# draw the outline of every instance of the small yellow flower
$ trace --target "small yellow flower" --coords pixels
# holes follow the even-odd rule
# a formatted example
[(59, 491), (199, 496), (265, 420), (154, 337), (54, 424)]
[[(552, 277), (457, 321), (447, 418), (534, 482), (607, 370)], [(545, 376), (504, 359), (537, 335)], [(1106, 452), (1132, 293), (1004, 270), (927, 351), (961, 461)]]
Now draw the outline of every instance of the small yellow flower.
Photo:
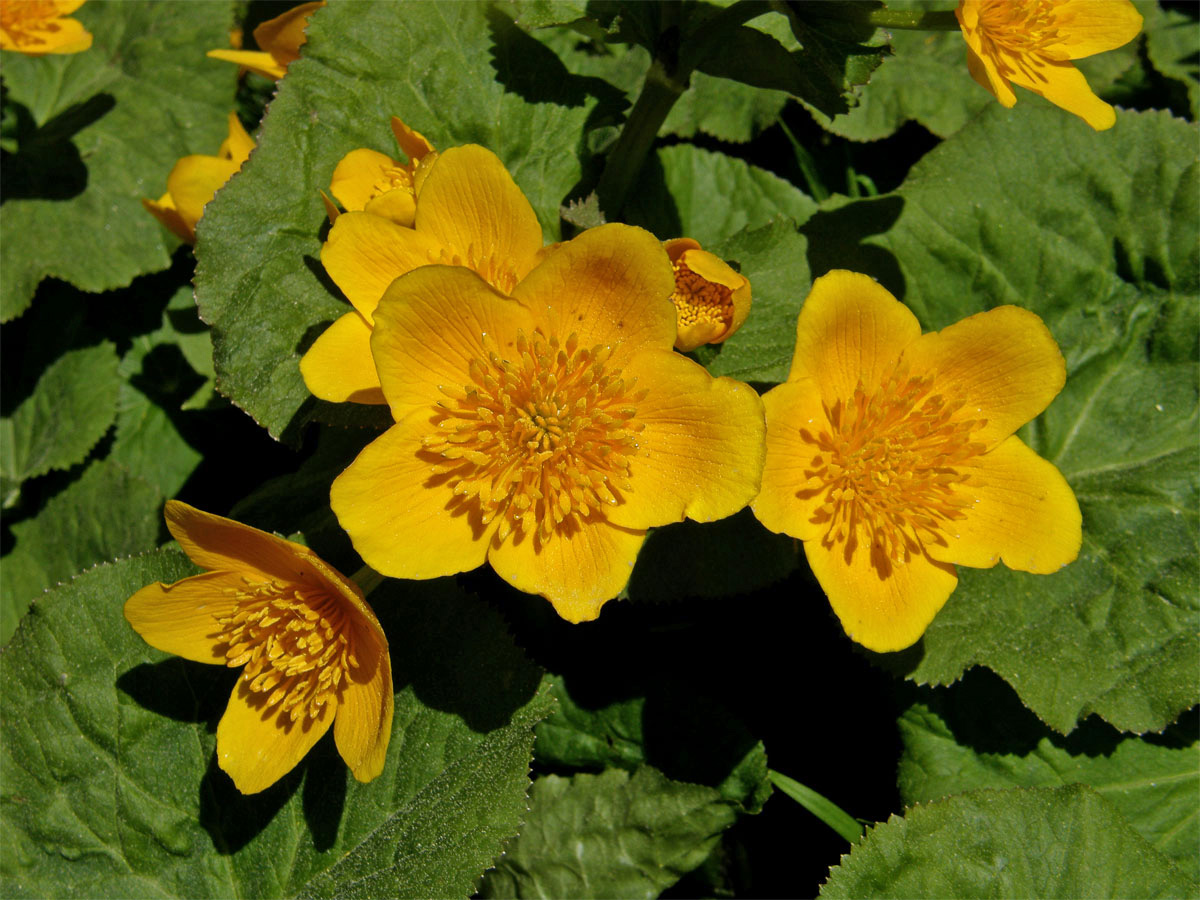
[(510, 293), (541, 258), (542, 232), (533, 209), (498, 158), (483, 147), (467, 145), (442, 152), (424, 177), (417, 173), (421, 193), (412, 228), (404, 227), (385, 217), (355, 210), (336, 217), (320, 256), (327, 272), (354, 307), (322, 333), (302, 358), (299, 369), (309, 390), (317, 397), (334, 402), (385, 403), (369, 346), (375, 309), (388, 286), (396, 278), (419, 267), (434, 264), (464, 266), (473, 270), (500, 292)]
[[(755, 496), (761, 472), (764, 428), (761, 400), (746, 384), (718, 377), (672, 350), (676, 329), (672, 270), (662, 246), (648, 231), (610, 223), (556, 246), (507, 296), (466, 267), (426, 266), (394, 281), (378, 304), (371, 346), (395, 424), (366, 448), (332, 485), (331, 505), (364, 561), (383, 574), (421, 580), (466, 571), (488, 562), (510, 585), (548, 598), (562, 617), (573, 622), (593, 619), (625, 585), (648, 528), (688, 518), (707, 522), (731, 515)], [(447, 151), (425, 186), (427, 192), (452, 151)]]
[(1017, 102), (1009, 82), (1033, 91), (1056, 105), (1080, 117), (1097, 130), (1111, 129), (1116, 120), (1114, 108), (1097, 97), (1071, 61), (1120, 47), (1136, 37), (1142, 26), (1142, 18), (1130, 0), (961, 0), (955, 11), (968, 47), (968, 66), (971, 76), (1009, 109)]
[(165, 515), (170, 531), (193, 562), (211, 571), (168, 585), (157, 583), (141, 589), (125, 603), (125, 617), (150, 646), (198, 662), (244, 667), (217, 730), (217, 760), (243, 794), (262, 792), (291, 770), (332, 725), (337, 749), (358, 781), (370, 781), (382, 771), (393, 718), (392, 675), (386, 637), (358, 587), (306, 547), (175, 501), (168, 501)]
[(219, 148), (217, 156), (192, 155), (181, 158), (174, 166), (167, 180), (167, 192), (157, 201), (142, 199), (143, 206), (165, 226), (182, 240), (190, 244), (196, 243), (195, 227), (202, 216), (206, 205), (220, 188), (240, 169), (255, 146), (255, 142), (244, 129), (235, 112), (230, 112), (228, 121), (229, 135)]
[(1002, 560), (1010, 568), (1033, 573), (1053, 573), (1075, 559), (1081, 545), (1081, 514), (1073, 492), (1057, 468), (1030, 450), (1013, 432), (1047, 408), (1065, 383), (1065, 364), (1053, 337), (1035, 313), (1005, 305), (967, 318), (943, 330), (923, 335), (913, 314), (867, 275), (835, 270), (816, 280), (798, 318), (796, 347), (788, 381), (763, 395), (767, 420), (767, 456), (761, 493), (751, 506), (767, 529), (802, 539), (809, 563), (850, 638), (879, 652), (900, 650), (916, 642), (957, 585), (955, 565), (988, 568)]
[(676, 288), (671, 298), (677, 310), (678, 322), (676, 349), (686, 352), (704, 344), (723, 342), (741, 327), (751, 309), (750, 281), (713, 254), (703, 250), (697, 242), (689, 238), (677, 238), (663, 243), (674, 270)]
[[(418, 188), (438, 155), (428, 140), (397, 117), (392, 117), (391, 126), (400, 149), (408, 158), (406, 163), (402, 163), (380, 152), (365, 148), (353, 150), (338, 163), (331, 180), (330, 191), (346, 211), (362, 211), (387, 218), (402, 226), (412, 227), (414, 223)], [(336, 208), (330, 218), (336, 220)]]
[(85, 0), (0, 0), (0, 50), (10, 50), (33, 56), (52, 54), (73, 54), (89, 49), (94, 38), (78, 20), (65, 18), (82, 6)]
[(325, 5), (324, 0), (301, 4), (272, 19), (263, 22), (252, 32), (260, 51), (249, 51), (238, 49), (208, 51), (206, 56), (235, 63), (244, 68), (270, 79), (276, 80), (283, 77), (289, 65), (300, 57), (300, 47), (308, 40), (305, 31), (309, 18), (315, 10)]

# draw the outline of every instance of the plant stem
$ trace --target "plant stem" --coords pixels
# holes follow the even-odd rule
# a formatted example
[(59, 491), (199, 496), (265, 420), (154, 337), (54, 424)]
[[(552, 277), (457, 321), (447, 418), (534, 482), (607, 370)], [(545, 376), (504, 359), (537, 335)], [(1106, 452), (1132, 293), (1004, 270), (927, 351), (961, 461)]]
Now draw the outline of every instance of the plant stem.
[(776, 771), (768, 769), (768, 776), (771, 782), (783, 792), (796, 801), (852, 844), (857, 843), (862, 836), (863, 826), (840, 808), (823, 796), (804, 785)]
[(364, 595), (368, 595), (385, 580), (387, 579), (369, 566), (365, 565), (355, 573), (351, 580), (362, 590)]
[(904, 30), (958, 31), (960, 27), (953, 11), (935, 11), (876, 9), (870, 12), (864, 17), (866, 22), (877, 27)]

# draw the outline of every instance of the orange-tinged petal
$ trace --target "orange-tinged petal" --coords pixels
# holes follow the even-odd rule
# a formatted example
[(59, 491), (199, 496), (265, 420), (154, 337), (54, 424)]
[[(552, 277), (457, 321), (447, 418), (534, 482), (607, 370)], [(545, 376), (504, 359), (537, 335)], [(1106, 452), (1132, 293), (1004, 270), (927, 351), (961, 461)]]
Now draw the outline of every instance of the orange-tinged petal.
[(417, 412), (395, 425), (366, 447), (332, 485), (330, 502), (336, 516), (363, 560), (381, 574), (397, 578), (426, 579), (467, 571), (485, 562), (488, 541), (497, 523), (483, 524), (477, 504), (455, 496), (446, 476), (434, 473), (440, 457), (423, 449), (422, 438), (435, 430), (428, 413)]
[(306, 385), (314, 396), (332, 402), (351, 402), (382, 405), (385, 401), (370, 349), (371, 327), (359, 313), (352, 311), (340, 317), (321, 334), (301, 359), (300, 370)]
[(1065, 110), (1084, 119), (1094, 130), (1106, 130), (1116, 123), (1116, 114), (1113, 107), (1096, 96), (1089, 86), (1084, 76), (1071, 62), (1029, 61), (1028, 70), (1018, 70), (1009, 75), (1013, 83), (1028, 89)]
[(302, 3), (271, 19), (263, 22), (256, 27), (253, 33), (256, 42), (261, 49), (268, 52), (274, 59), (284, 67), (299, 58), (299, 48), (308, 40), (305, 31), (309, 18), (315, 10), (325, 5), (324, 0), (317, 0), (317, 2)]
[(275, 61), (271, 54), (263, 51), (231, 50), (218, 49), (207, 51), (206, 56), (220, 60), (234, 63), (271, 80), (276, 80), (283, 77), (286, 72), (286, 67)]
[(339, 216), (331, 228), (327, 239), (321, 250), (321, 261), (326, 271), (358, 311), (369, 322), (373, 322), (375, 309), (388, 286), (398, 277), (419, 267), (439, 261), (442, 248), (436, 241), (415, 230), (403, 227), (387, 219), (362, 212), (348, 212)]
[(382, 771), (391, 734), (394, 709), (392, 674), (386, 641), (381, 633), (354, 642), (356, 655), (367, 671), (353, 668), (348, 671), (349, 678), (341, 695), (334, 724), (334, 736), (338, 751), (358, 781), (367, 782), (378, 776)]
[(382, 194), (368, 201), (364, 208), (364, 212), (373, 215), (384, 217), (404, 227), (411, 227), (415, 221), (416, 205), (413, 193), (405, 188), (397, 188)]
[(1061, 39), (1056, 46), (1066, 49), (1069, 59), (1077, 59), (1118, 48), (1132, 40), (1140, 33), (1144, 20), (1130, 0), (1063, 0), (1051, 12)]
[(531, 335), (535, 322), (524, 307), (497, 292), (472, 271), (461, 267), (431, 266), (418, 269), (392, 283), (377, 308), (371, 346), (382, 389), (397, 422), (417, 409), (428, 408), (447, 397), (442, 389), (460, 390), (471, 384), (470, 361), (487, 361), (489, 350), (508, 360), (516, 358), (515, 343), (519, 328)]
[(598, 519), (581, 522), (579, 529), (567, 534), (557, 530), (544, 543), (528, 534), (515, 541), (516, 533), (498, 545), (494, 543), (488, 553), (488, 560), (499, 576), (523, 592), (541, 595), (550, 601), (560, 616), (570, 622), (576, 623), (596, 619), (604, 603), (617, 595), (628, 581), (637, 555), (644, 541), (645, 531), (620, 528)]
[(676, 336), (676, 310), (669, 298), (674, 288), (674, 275), (661, 243), (645, 230), (621, 224), (609, 224), (587, 230), (549, 252), (512, 294), (532, 309), (539, 321), (547, 323), (550, 332), (564, 341), (572, 332), (578, 335), (581, 346), (606, 345), (613, 347), (613, 365), (620, 365), (625, 358), (645, 347), (671, 348)]
[(727, 336), (725, 327), (718, 323), (710, 321), (698, 321), (689, 325), (679, 325), (677, 333), (675, 347), (682, 352), (687, 352), (709, 343), (719, 343)]
[(816, 508), (824, 501), (820, 483), (808, 475), (816, 448), (801, 437), (801, 428), (813, 433), (828, 426), (827, 416), (821, 403), (819, 387), (811, 378), (778, 385), (762, 396), (766, 418), (765, 461), (761, 489), (751, 505), (755, 515), (767, 529), (806, 541), (819, 538), (825, 529), (812, 521)]
[(904, 351), (903, 357), (913, 376), (933, 375), (935, 390), (950, 398), (966, 399), (970, 413), (988, 420), (985, 427), (972, 431), (972, 439), (993, 447), (1043, 411), (1064, 386), (1066, 374), (1065, 362), (1050, 331), (1035, 313), (1013, 306), (1003, 306), (968, 317), (946, 328), (920, 337)]
[(150, 645), (165, 652), (198, 662), (225, 664), (226, 658), (221, 626), (216, 618), (231, 615), (237, 604), (236, 593), (246, 586), (240, 575), (232, 572), (208, 572), (186, 578), (172, 585), (157, 583), (142, 588), (125, 602), (124, 615), (134, 629)]
[(631, 460), (628, 478), (633, 490), (624, 495), (625, 502), (607, 509), (608, 521), (627, 527), (642, 529), (690, 518), (702, 522), (724, 518), (743, 508), (758, 493), (763, 462), (765, 425), (761, 398), (746, 384), (727, 378), (713, 378), (703, 367), (670, 350), (648, 350), (633, 357), (622, 371), (622, 378), (634, 379), (648, 390), (646, 397), (636, 401), (635, 422), (645, 427), (638, 437), (639, 454)]
[(727, 339), (741, 327), (748, 315), (751, 304), (751, 290), (749, 280), (719, 257), (706, 251), (700, 250), (684, 254), (684, 262), (694, 273), (711, 282), (730, 288), (734, 309), (733, 319), (719, 341)]
[(239, 166), (245, 162), (256, 145), (254, 140), (246, 131), (236, 113), (230, 112), (228, 122), (228, 136), (219, 149), (218, 156), (233, 161)]
[(239, 170), (240, 164), (230, 160), (204, 155), (190, 155), (182, 158), (176, 163), (167, 179), (167, 188), (178, 211), (185, 221), (197, 222), (202, 218), (204, 207), (221, 187)]
[(279, 703), (272, 707), (266, 707), (267, 693), (250, 691), (244, 676), (239, 678), (217, 730), (217, 758), (220, 768), (229, 774), (238, 790), (244, 794), (253, 794), (268, 788), (293, 769), (329, 728), (338, 709), (335, 701), (320, 706), (320, 715), (314, 719), (305, 715), (293, 722), (287, 712), (281, 712)]
[(474, 269), (495, 287), (507, 293), (529, 272), (542, 245), (542, 232), (533, 209), (495, 153), (476, 145), (466, 145), (441, 152), (421, 187), (415, 227), (461, 258), (463, 264)]
[(915, 316), (884, 288), (868, 276), (844, 270), (834, 270), (816, 279), (800, 313), (797, 324), (797, 340), (788, 381), (811, 378), (820, 386), (822, 399), (829, 404), (851, 397), (860, 381), (868, 386), (880, 383), (906, 347), (920, 336), (920, 326)]
[(855, 641), (876, 652), (892, 652), (907, 648), (918, 640), (956, 587), (957, 579), (953, 566), (933, 561), (922, 555), (915, 555), (905, 564), (885, 566), (886, 576), (872, 562), (869, 548), (859, 545), (846, 561), (844, 544), (829, 546), (819, 539), (804, 542), (807, 559), (848, 636)]
[(957, 490), (975, 499), (965, 518), (946, 525), (947, 547), (930, 546), (929, 553), (942, 561), (986, 569), (1001, 560), (1010, 568), (1038, 574), (1051, 574), (1076, 559), (1081, 545), (1081, 513), (1073, 491), (1055, 466), (1035, 453), (1014, 434), (990, 452), (958, 468), (973, 478)]
[(330, 191), (346, 211), (360, 211), (377, 192), (377, 185), (388, 169), (396, 166), (395, 161), (387, 155), (368, 148), (360, 148), (351, 151), (342, 158), (335, 168), (330, 183)]
[(417, 163), (433, 150), (433, 145), (420, 133), (406, 125), (399, 117), (392, 116), (390, 122), (393, 133), (400, 149), (408, 158), (411, 163)]
[(143, 207), (155, 217), (162, 224), (183, 241), (189, 244), (195, 244), (194, 223), (187, 223), (175, 207), (170, 194), (166, 192), (157, 202), (146, 199), (141, 200)]

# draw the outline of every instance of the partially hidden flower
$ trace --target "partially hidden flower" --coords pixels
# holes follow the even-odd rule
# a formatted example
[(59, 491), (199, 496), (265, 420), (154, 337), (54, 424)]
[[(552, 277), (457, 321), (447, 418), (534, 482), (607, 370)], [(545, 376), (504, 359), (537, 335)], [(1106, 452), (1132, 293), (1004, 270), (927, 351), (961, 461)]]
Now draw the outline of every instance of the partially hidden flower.
[(77, 19), (69, 18), (86, 0), (0, 0), (0, 50), (10, 50), (33, 56), (52, 54), (73, 54), (89, 49), (94, 38)]
[(177, 501), (168, 501), (165, 514), (170, 531), (193, 562), (209, 571), (169, 585), (155, 583), (140, 590), (125, 603), (125, 617), (146, 642), (159, 649), (198, 662), (243, 667), (217, 729), (217, 761), (242, 793), (259, 793), (290, 771), (332, 725), (337, 749), (358, 781), (370, 781), (382, 771), (393, 719), (392, 675), (386, 637), (359, 588), (308, 548)]
[[(367, 148), (356, 149), (344, 156), (335, 169), (331, 179), (330, 191), (345, 211), (361, 211), (387, 218), (405, 227), (413, 227), (415, 218), (417, 189), (438, 155), (428, 140), (397, 117), (392, 117), (391, 126), (398, 145), (407, 158), (407, 162), (401, 162), (380, 152)], [(331, 212), (330, 219), (336, 221), (337, 211), (335, 207)]]
[[(555, 248), (507, 295), (466, 267), (423, 266), (391, 283), (375, 311), (372, 351), (395, 424), (366, 448), (332, 485), (331, 506), (363, 559), (380, 573), (412, 579), (432, 578), (473, 569), (487, 561), (500, 576), (521, 591), (543, 595), (570, 622), (590, 621), (626, 584), (648, 528), (684, 519), (711, 522), (745, 507), (756, 492), (761, 472), (764, 426), (761, 400), (746, 384), (718, 377), (672, 350), (676, 332), (672, 269), (660, 242), (643, 229), (612, 223), (585, 232)], [(425, 186), (426, 193), (453, 151), (447, 151)]]
[(193, 245), (196, 239), (195, 228), (202, 216), (207, 203), (212, 200), (215, 194), (242, 166), (255, 146), (255, 142), (245, 130), (235, 112), (230, 112), (228, 122), (228, 137), (221, 145), (216, 156), (202, 155), (190, 155), (182, 158), (176, 163), (167, 179), (167, 192), (157, 201), (142, 199), (143, 206), (165, 226), (183, 241)]
[(705, 344), (723, 342), (741, 327), (750, 310), (751, 292), (749, 280), (731, 268), (724, 260), (702, 249), (699, 243), (689, 238), (676, 238), (663, 243), (674, 270), (676, 286), (671, 298), (676, 308), (678, 320), (675, 348), (685, 352)]
[(385, 403), (370, 346), (375, 310), (384, 292), (394, 279), (419, 267), (434, 264), (462, 266), (477, 272), (491, 287), (509, 294), (541, 259), (543, 240), (536, 214), (499, 159), (484, 147), (468, 145), (443, 151), (421, 181), (413, 228), (404, 227), (385, 217), (365, 212), (348, 212), (338, 216), (321, 251), (322, 265), (355, 309), (339, 318), (320, 335), (300, 361), (300, 371), (309, 390), (318, 398), (334, 402)]
[(974, 80), (993, 94), (1008, 109), (1017, 102), (1011, 83), (1027, 89), (1081, 118), (1097, 131), (1110, 128), (1116, 123), (1115, 109), (1092, 92), (1084, 76), (1070, 61), (1115, 49), (1131, 41), (1141, 31), (1143, 19), (1130, 0), (960, 0), (955, 12), (968, 47), (968, 68)]
[(253, 35), (260, 50), (222, 49), (208, 51), (206, 56), (235, 63), (244, 68), (270, 79), (276, 80), (283, 77), (289, 65), (300, 57), (300, 47), (308, 40), (305, 31), (309, 18), (315, 10), (325, 5), (324, 0), (301, 4), (272, 19), (263, 22), (255, 28)]
[(766, 528), (802, 539), (808, 562), (850, 638), (879, 652), (900, 650), (916, 642), (957, 585), (956, 564), (987, 569), (999, 561), (1022, 572), (1053, 573), (1075, 559), (1081, 546), (1081, 514), (1074, 494), (1056, 467), (1033, 451), (1013, 433), (1047, 407), (1065, 383), (1065, 361), (1040, 317), (1016, 306), (1000, 306), (924, 336), (914, 315), (868, 275), (836, 270), (816, 280), (798, 318), (796, 347), (788, 380), (766, 393), (767, 455), (761, 492), (751, 505)]

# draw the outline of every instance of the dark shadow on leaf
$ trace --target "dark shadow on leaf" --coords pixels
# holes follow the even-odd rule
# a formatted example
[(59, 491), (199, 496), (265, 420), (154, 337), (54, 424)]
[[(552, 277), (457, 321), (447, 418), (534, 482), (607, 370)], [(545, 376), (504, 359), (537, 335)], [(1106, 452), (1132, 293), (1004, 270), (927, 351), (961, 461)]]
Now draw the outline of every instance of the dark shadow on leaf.
[(665, 174), (658, 156), (652, 153), (646, 160), (624, 209), (623, 218), (628, 224), (640, 226), (650, 231), (662, 241), (682, 235), (682, 223), (676, 204), (667, 187)]
[(128, 670), (118, 677), (115, 686), (145, 709), (181, 722), (205, 722), (210, 733), (215, 732), (217, 722), (225, 709), (236, 674), (222, 666), (205, 664), (175, 657), (156, 663), (143, 663)]
[(876, 279), (898, 299), (904, 300), (906, 283), (897, 260), (887, 249), (863, 243), (867, 238), (887, 232), (902, 214), (904, 200), (897, 196), (885, 196), (876, 199), (855, 201), (840, 208), (819, 212), (798, 229), (808, 239), (808, 262), (814, 279), (833, 269), (846, 269), (867, 274)]
[(303, 812), (311, 833), (315, 852), (325, 852), (335, 843), (345, 804), (347, 781), (351, 776), (345, 763), (337, 752), (329, 752), (336, 749), (331, 732), (326, 735), (310, 753), (303, 764), (306, 772), (302, 797)]
[[(318, 338), (333, 324), (334, 320), (325, 319), (307, 327), (301, 336), (295, 347), (295, 351), (301, 356), (308, 351)], [(347, 307), (347, 312), (351, 311), (351, 308)]]
[[(320, 284), (334, 297), (342, 300), (346, 299), (340, 289), (330, 277), (319, 260), (307, 254), (303, 256), (303, 263), (315, 277)], [(347, 300), (347, 312), (350, 307)]]
[(16, 199), (66, 200), (81, 194), (88, 185), (88, 170), (71, 138), (80, 131), (99, 120), (115, 106), (115, 99), (108, 93), (99, 93), (59, 114), (39, 128), (34, 123), (29, 111), (20, 104), (7, 104), (15, 119), (10, 131), (15, 131), (16, 151), (0, 153), (0, 202)]
[[(230, 777), (220, 769), (214, 754), (199, 785), (200, 806), (199, 823), (209, 833), (215, 849), (223, 855), (232, 855), (242, 849), (268, 825), (299, 787), (303, 774), (310, 765), (307, 759), (269, 788), (256, 794), (246, 795), (239, 792)], [(310, 753), (310, 757), (324, 744), (332, 740), (327, 734)], [(334, 823), (340, 820), (340, 812)]]

